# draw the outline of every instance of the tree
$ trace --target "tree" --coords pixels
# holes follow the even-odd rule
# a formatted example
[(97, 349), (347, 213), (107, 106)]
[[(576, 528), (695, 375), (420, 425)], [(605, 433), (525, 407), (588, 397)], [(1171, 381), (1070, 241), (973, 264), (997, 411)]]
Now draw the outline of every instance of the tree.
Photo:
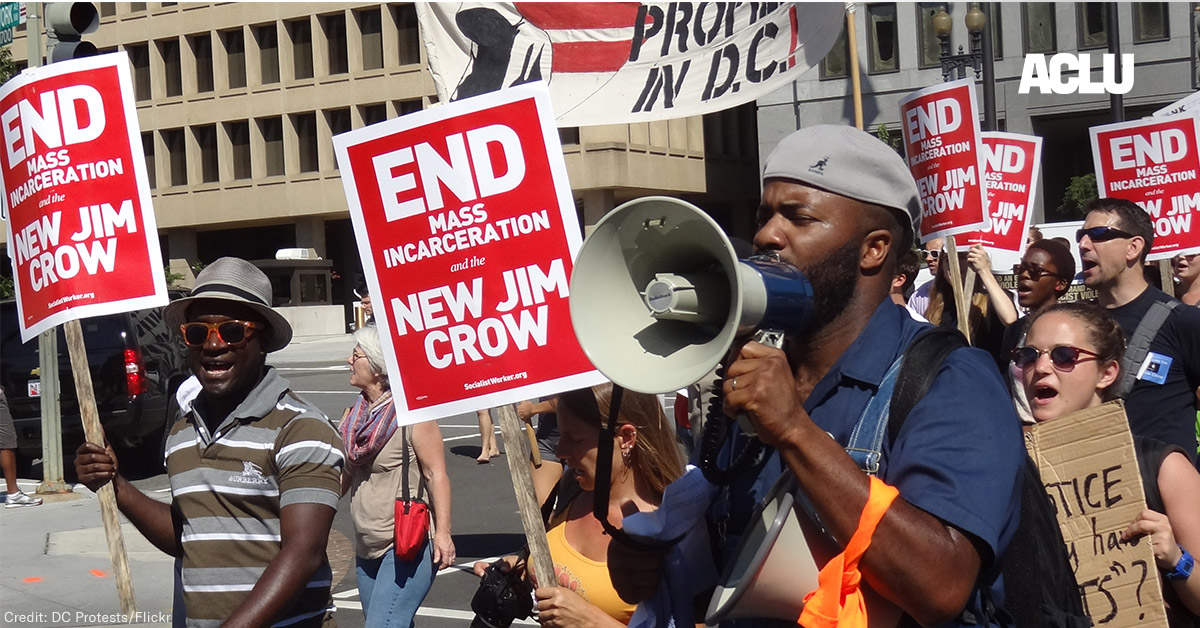
[(13, 58), (11, 48), (7, 47), (0, 47), (0, 84), (6, 83), (7, 81), (18, 73), (18, 68)]
[(1084, 208), (1090, 203), (1098, 198), (1097, 184), (1095, 174), (1089, 173), (1084, 175), (1072, 177), (1064, 193), (1063, 203), (1056, 210), (1064, 217), (1081, 219), (1085, 217)]

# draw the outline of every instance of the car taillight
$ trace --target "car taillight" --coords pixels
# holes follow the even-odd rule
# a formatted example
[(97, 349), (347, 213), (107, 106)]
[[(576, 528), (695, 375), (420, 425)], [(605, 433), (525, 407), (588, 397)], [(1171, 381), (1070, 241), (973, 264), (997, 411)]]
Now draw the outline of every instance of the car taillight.
[(124, 350), (125, 375), (128, 395), (134, 396), (146, 393), (148, 389), (146, 376), (143, 368), (140, 350), (135, 348), (128, 348)]

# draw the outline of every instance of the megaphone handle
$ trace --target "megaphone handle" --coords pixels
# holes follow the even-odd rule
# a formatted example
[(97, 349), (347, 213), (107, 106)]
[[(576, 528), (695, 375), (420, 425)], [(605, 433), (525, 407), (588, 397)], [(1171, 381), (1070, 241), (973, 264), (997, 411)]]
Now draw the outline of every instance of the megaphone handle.
[[(770, 347), (778, 349), (782, 349), (785, 337), (785, 333), (781, 330), (775, 329), (762, 329), (755, 332), (754, 337), (755, 341)], [(756, 438), (756, 428), (745, 413), (739, 412), (736, 417), (736, 420), (742, 433), (746, 436), (752, 438)]]

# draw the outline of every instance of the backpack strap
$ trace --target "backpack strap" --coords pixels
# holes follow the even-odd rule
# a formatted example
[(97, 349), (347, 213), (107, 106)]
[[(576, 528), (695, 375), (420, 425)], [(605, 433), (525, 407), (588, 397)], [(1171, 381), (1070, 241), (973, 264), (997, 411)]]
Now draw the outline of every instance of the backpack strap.
[(1132, 389), (1136, 381), (1137, 373), (1149, 350), (1150, 344), (1173, 309), (1179, 305), (1180, 301), (1176, 300), (1166, 301), (1155, 301), (1140, 322), (1128, 342), (1121, 366), (1121, 375), (1114, 389), (1116, 397), (1125, 398)]
[(941, 365), (953, 350), (970, 345), (962, 333), (955, 328), (943, 327), (934, 327), (919, 334), (910, 344), (903, 356), (903, 362), (896, 386), (892, 394), (890, 406), (892, 419), (889, 424), (889, 443), (894, 443), (904, 422), (911, 411), (930, 389)]

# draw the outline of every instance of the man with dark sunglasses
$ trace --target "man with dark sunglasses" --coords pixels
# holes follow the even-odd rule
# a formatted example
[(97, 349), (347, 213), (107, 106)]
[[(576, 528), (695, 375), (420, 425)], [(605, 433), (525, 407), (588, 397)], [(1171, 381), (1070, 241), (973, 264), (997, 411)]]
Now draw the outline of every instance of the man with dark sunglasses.
[(200, 391), (185, 414), (170, 428), (164, 455), (173, 495), (170, 505), (150, 498), (120, 476), (113, 450), (86, 443), (78, 449), (74, 464), (80, 481), (93, 490), (112, 480), (119, 509), (155, 547), (182, 560), (183, 601), (188, 625), (247, 625), (332, 626), (331, 570), (325, 551), (340, 494), (343, 445), (336, 431), (320, 410), (291, 391), (288, 383), (265, 361), (268, 353), (284, 348), (293, 337), (289, 321), (273, 309), (270, 279), (246, 260), (222, 257), (200, 272), (191, 296), (170, 303), (163, 313), (168, 325), (180, 331)]
[[(1118, 384), (1118, 393), (1124, 400), (1133, 435), (1150, 438), (1181, 447), (1196, 462), (1197, 440), (1195, 425), (1197, 392), (1200, 388), (1200, 312), (1197, 308), (1168, 306), (1177, 301), (1147, 283), (1143, 271), (1146, 256), (1153, 244), (1154, 230), (1149, 214), (1133, 202), (1116, 198), (1102, 198), (1090, 203), (1084, 224), (1077, 232), (1084, 284), (1098, 291), (1097, 302), (1106, 308), (1121, 327), (1129, 344), (1122, 367), (1124, 377), (1133, 377), (1131, 386)], [(1139, 336), (1150, 337), (1144, 357), (1133, 357)]]

